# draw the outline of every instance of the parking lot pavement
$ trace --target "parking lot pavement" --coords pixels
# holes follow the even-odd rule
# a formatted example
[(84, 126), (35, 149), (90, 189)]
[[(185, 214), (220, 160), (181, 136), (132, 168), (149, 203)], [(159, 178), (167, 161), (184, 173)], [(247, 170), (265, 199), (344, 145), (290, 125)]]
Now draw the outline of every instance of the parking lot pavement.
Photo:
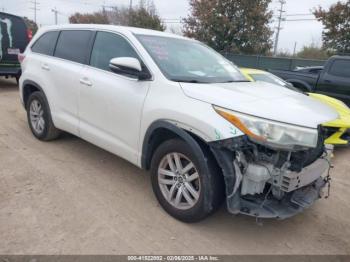
[(250, 217), (229, 215), (223, 207), (217, 214), (202, 222), (195, 224), (186, 224), (176, 221), (165, 213), (158, 204), (152, 192), (148, 173), (109, 153), (71, 135), (65, 135), (59, 140), (47, 143), (36, 140), (31, 134), (27, 125), (25, 112), (19, 100), (18, 89), (14, 82), (0, 79), (0, 254), (174, 254), (350, 254), (350, 171), (350, 149), (345, 148), (337, 149), (335, 153), (331, 194), (329, 199), (320, 201), (304, 213), (284, 221), (268, 220), (259, 225)]

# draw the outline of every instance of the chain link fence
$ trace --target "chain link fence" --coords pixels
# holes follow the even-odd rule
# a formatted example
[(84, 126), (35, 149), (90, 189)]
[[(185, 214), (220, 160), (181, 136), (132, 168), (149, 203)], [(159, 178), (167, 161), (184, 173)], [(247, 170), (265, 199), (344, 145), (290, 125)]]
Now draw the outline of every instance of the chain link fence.
[(260, 69), (266, 70), (269, 69), (292, 70), (298, 67), (317, 66), (322, 66), (327, 61), (321, 60), (314, 60), (295, 58), (285, 58), (271, 57), (255, 55), (245, 55), (226, 53), (222, 53), (226, 58), (233, 62), (240, 67), (244, 67)]

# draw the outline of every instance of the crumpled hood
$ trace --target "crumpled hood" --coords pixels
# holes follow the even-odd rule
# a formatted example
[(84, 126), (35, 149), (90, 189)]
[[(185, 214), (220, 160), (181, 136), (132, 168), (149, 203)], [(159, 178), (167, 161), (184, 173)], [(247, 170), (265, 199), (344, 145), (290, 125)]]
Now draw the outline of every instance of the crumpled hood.
[(235, 83), (204, 84), (192, 83), (180, 83), (185, 94), (189, 97), (242, 113), (276, 121), (305, 127), (316, 128), (321, 124), (338, 118), (338, 113), (330, 107), (325, 104), (300, 93), (275, 85), (269, 83), (259, 82), (239, 82)]

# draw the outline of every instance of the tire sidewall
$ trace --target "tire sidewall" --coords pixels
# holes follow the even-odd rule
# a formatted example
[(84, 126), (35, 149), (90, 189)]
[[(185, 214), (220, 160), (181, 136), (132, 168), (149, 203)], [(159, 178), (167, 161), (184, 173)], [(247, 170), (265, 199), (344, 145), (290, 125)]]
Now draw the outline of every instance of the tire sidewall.
[[(37, 91), (31, 94), (27, 102), (26, 108), (27, 112), (27, 117), (29, 126), (32, 132), (35, 137), (41, 140), (45, 139), (48, 134), (50, 119), (51, 121), (49, 108), (45, 97), (42, 92)], [(42, 133), (37, 133), (33, 127), (31, 122), (30, 115), (30, 106), (33, 100), (38, 100), (40, 103), (42, 107), (43, 111), (43, 116), (45, 123), (44, 129)]]
[[(178, 139), (170, 140), (165, 142), (158, 147), (153, 156), (151, 164), (151, 178), (153, 190), (160, 204), (169, 214), (178, 219), (185, 222), (196, 222), (204, 218), (210, 214), (212, 210), (213, 189), (211, 186), (211, 181), (206, 159), (204, 156), (202, 151), (196, 153), (185, 141)], [(177, 209), (166, 200), (161, 191), (158, 181), (158, 169), (161, 161), (164, 156), (170, 153), (175, 153), (175, 152), (183, 154), (192, 161), (195, 166), (200, 177), (200, 183), (201, 189), (199, 198), (196, 204), (192, 208), (185, 210)]]

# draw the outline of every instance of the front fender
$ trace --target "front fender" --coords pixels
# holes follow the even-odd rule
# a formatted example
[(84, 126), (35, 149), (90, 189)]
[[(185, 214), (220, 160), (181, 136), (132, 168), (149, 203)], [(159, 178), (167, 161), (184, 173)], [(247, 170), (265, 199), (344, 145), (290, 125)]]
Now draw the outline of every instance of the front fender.
[(175, 124), (168, 121), (162, 120), (158, 120), (153, 123), (148, 129), (145, 135), (143, 142), (142, 148), (141, 167), (148, 170), (148, 164), (150, 161), (152, 156), (152, 152), (154, 148), (154, 140), (152, 140), (152, 136), (156, 131), (161, 129), (166, 130), (183, 139), (193, 150), (197, 154), (199, 154), (198, 159), (204, 159), (203, 153), (200, 147), (196, 141), (191, 135), (181, 128)]

